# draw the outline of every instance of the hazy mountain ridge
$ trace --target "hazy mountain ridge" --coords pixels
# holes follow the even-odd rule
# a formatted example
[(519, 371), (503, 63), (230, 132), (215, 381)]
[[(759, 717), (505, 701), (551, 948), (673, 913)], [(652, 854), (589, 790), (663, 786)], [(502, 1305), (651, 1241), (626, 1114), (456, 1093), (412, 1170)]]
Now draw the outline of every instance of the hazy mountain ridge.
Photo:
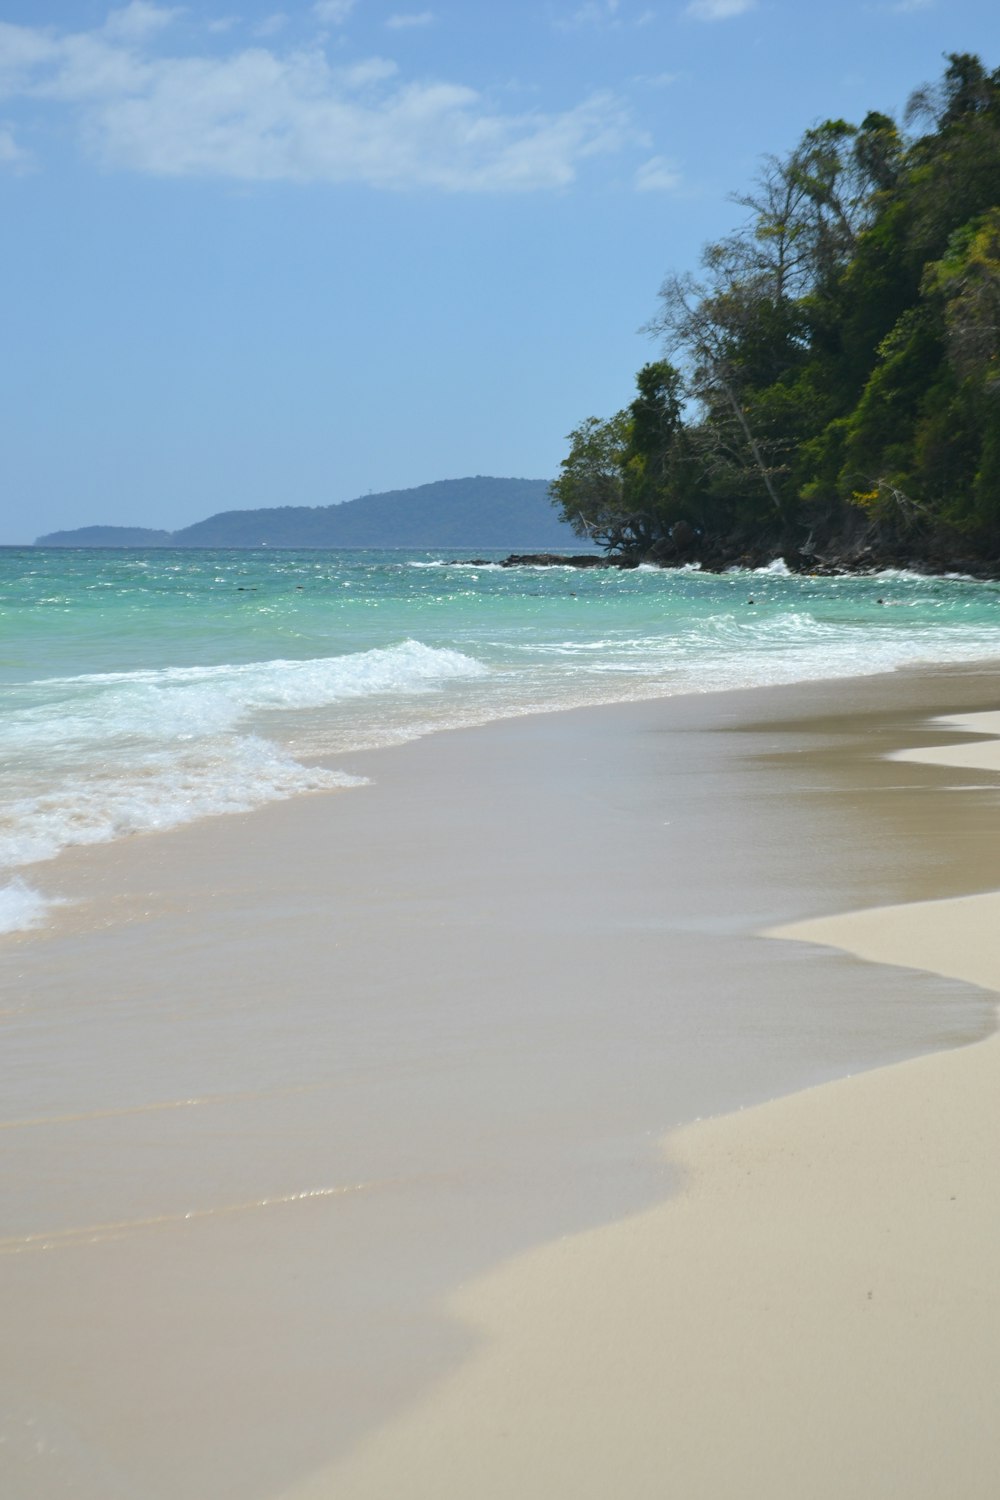
[(581, 548), (568, 525), (561, 521), (549, 497), (549, 481), (476, 476), (468, 478), (438, 481), (408, 489), (363, 496), (347, 502), (318, 507), (288, 506), (221, 512), (174, 532), (131, 527), (94, 526), (54, 532), (36, 538), (35, 546), (103, 546), (249, 548), (265, 545), (274, 547), (539, 548)]
[(110, 546), (133, 547), (164, 547), (173, 545), (171, 532), (139, 527), (93, 525), (71, 530), (58, 531), (37, 538), (33, 546), (101, 547)]

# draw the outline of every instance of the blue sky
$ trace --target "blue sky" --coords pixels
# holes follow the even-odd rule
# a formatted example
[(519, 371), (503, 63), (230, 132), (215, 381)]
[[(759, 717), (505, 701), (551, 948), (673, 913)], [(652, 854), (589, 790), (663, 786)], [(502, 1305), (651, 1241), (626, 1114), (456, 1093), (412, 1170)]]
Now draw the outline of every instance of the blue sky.
[(114, 8), (96, 0), (2, 0), (0, 7), (0, 194), (3, 200), (0, 542), (90, 522), (176, 528), (224, 508), (330, 502), (471, 472), (540, 477), (556, 473), (570, 427), (627, 403), (635, 370), (655, 351), (638, 330), (655, 310), (657, 288), (667, 271), (694, 267), (701, 244), (740, 222), (727, 194), (748, 188), (762, 154), (789, 150), (806, 126), (833, 115), (860, 120), (870, 107), (900, 115), (909, 92), (942, 73), (944, 51), (977, 51), (991, 68), (1000, 65), (1000, 14), (994, 0), (843, 0), (836, 6), (789, 0), (558, 0), (481, 5), (467, 0), (222, 0), (177, 6), (140, 0)]

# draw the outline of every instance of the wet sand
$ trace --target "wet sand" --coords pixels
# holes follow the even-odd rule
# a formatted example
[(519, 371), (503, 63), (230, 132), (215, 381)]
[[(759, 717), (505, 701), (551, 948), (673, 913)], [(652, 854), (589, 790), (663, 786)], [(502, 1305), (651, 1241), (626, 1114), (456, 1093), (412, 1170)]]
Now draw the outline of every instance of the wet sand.
[[(595, 1447), (623, 1472), (663, 1476), (662, 1423), (626, 1424), (613, 1442), (595, 1419), (609, 1395), (565, 1330), (594, 1327), (618, 1372), (660, 1370), (642, 1330), (649, 1283), (613, 1254), (596, 1283), (572, 1270), (577, 1249), (689, 1205), (695, 1182), (732, 1207), (724, 1171), (703, 1168), (671, 1127), (989, 1034), (995, 1000), (953, 969), (942, 979), (873, 966), (841, 951), (759, 938), (760, 930), (848, 909), (961, 895), (1000, 885), (989, 795), (990, 771), (884, 759), (888, 751), (942, 743), (927, 715), (994, 707), (1000, 673), (968, 668), (573, 712), (502, 723), (343, 760), (373, 785), (66, 856), (34, 879), (68, 900), (49, 932), (4, 943), (3, 1274), (3, 1457), (12, 1493), (35, 1497), (500, 1494), (602, 1493)], [(759, 1356), (728, 1329), (745, 1262), (738, 1255), (714, 1325), (686, 1314), (690, 1336), (743, 1370)], [(541, 1301), (516, 1352), (526, 1266)], [(508, 1467), (497, 1459), (497, 1411), (514, 1398)], [(689, 1132), (745, 1129), (791, 1099)], [(714, 1388), (676, 1359), (669, 1368), (714, 1410)], [(904, 1067), (796, 1097), (810, 1100), (900, 1076)], [(989, 1053), (986, 1047), (907, 1064), (916, 1069)], [(507, 1392), (479, 1380), (500, 1361)], [(666, 1284), (685, 1287), (672, 1250)], [(749, 1213), (767, 1245), (784, 1241)], [(557, 1331), (538, 1321), (550, 1301)]]
[[(528, 1254), (464, 1289), (448, 1305), (453, 1316), (481, 1334), (477, 1358), (340, 1465), (289, 1492), (289, 1500), (475, 1493), (483, 1497), (603, 1496), (780, 1497), (906, 1496), (908, 1500), (988, 1500), (996, 1494), (1000, 1447), (994, 1404), (1000, 1381), (1000, 1200), (995, 1178), (1000, 1131), (1000, 1037), (841, 1081), (669, 1134), (663, 1149), (684, 1180), (672, 1200), (654, 1210)], [(956, 978), (1000, 994), (1000, 891), (813, 919), (774, 930), (770, 936), (841, 949), (868, 961)], [(995, 817), (1000, 740), (949, 743), (901, 752), (896, 760), (987, 772)], [(956, 717), (949, 727), (995, 735), (1000, 714)]]

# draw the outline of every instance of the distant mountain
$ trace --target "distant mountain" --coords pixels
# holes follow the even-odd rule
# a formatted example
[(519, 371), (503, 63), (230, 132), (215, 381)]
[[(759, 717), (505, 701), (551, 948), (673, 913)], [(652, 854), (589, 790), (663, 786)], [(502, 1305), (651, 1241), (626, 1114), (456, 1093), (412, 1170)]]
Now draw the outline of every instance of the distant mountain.
[(476, 476), (471, 478), (439, 481), (414, 488), (364, 496), (345, 503), (318, 507), (292, 506), (222, 512), (173, 533), (135, 528), (93, 526), (39, 536), (35, 545), (53, 547), (161, 547), (252, 548), (261, 546), (297, 548), (396, 547), (423, 549), (578, 549), (583, 545), (559, 517), (549, 498), (549, 481)]
[(90, 526), (68, 531), (58, 531), (37, 539), (34, 545), (54, 547), (58, 546), (79, 547), (155, 547), (172, 545), (172, 536), (170, 532), (139, 527)]

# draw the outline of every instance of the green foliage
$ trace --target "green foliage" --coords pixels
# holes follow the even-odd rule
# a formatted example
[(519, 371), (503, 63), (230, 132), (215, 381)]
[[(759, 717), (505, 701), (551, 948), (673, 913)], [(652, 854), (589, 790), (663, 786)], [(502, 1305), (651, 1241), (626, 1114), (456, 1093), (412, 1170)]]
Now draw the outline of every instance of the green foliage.
[(628, 414), (622, 410), (606, 421), (590, 416), (567, 436), (571, 444), (569, 455), (561, 463), (559, 477), (552, 483), (550, 493), (560, 512), (560, 518), (569, 524), (575, 533), (609, 546), (615, 541), (623, 514), (624, 474), (631, 424)]
[(949, 361), (958, 379), (970, 378), (992, 384), (1000, 379), (1000, 208), (995, 208), (957, 230), (951, 238), (946, 254), (940, 261), (927, 264), (921, 288), (929, 299), (939, 299), (944, 303)]
[[(926, 131), (907, 138), (888, 115), (871, 110), (859, 125), (832, 119), (810, 128), (787, 156), (767, 158), (751, 191), (735, 199), (749, 214), (740, 231), (704, 248), (700, 276), (672, 275), (662, 287), (659, 313), (650, 325), (675, 364), (647, 366), (638, 377), (639, 396), (614, 422), (613, 496), (602, 511), (604, 544), (642, 551), (684, 519), (721, 538), (757, 533), (761, 541), (814, 532), (820, 506), (829, 530), (855, 531), (860, 520), (884, 539), (915, 547), (950, 534), (990, 557), (1000, 550), (1000, 76), (970, 54), (953, 53), (939, 82), (914, 93), (906, 117)], [(586, 469), (580, 428), (555, 493), (561, 502)]]
[(878, 346), (876, 362), (858, 402), (847, 421), (844, 468), (841, 481), (845, 492), (866, 491), (878, 484), (880, 472), (887, 469), (910, 483), (916, 422), (923, 398), (940, 365), (940, 345), (923, 309), (908, 309)]
[(637, 396), (630, 406), (605, 422), (591, 416), (569, 435), (571, 449), (551, 490), (552, 498), (575, 532), (616, 550), (645, 553), (664, 541), (678, 521), (698, 523), (703, 495), (693, 443), (682, 419), (682, 384), (678, 372), (665, 360), (646, 365), (637, 375)]
[(699, 503), (697, 476), (690, 440), (684, 429), (682, 417), (682, 385), (679, 374), (666, 360), (645, 365), (636, 377), (638, 395), (629, 408), (630, 428), (624, 459), (623, 501), (628, 512), (636, 518), (650, 544), (666, 535), (675, 521), (697, 519)]

